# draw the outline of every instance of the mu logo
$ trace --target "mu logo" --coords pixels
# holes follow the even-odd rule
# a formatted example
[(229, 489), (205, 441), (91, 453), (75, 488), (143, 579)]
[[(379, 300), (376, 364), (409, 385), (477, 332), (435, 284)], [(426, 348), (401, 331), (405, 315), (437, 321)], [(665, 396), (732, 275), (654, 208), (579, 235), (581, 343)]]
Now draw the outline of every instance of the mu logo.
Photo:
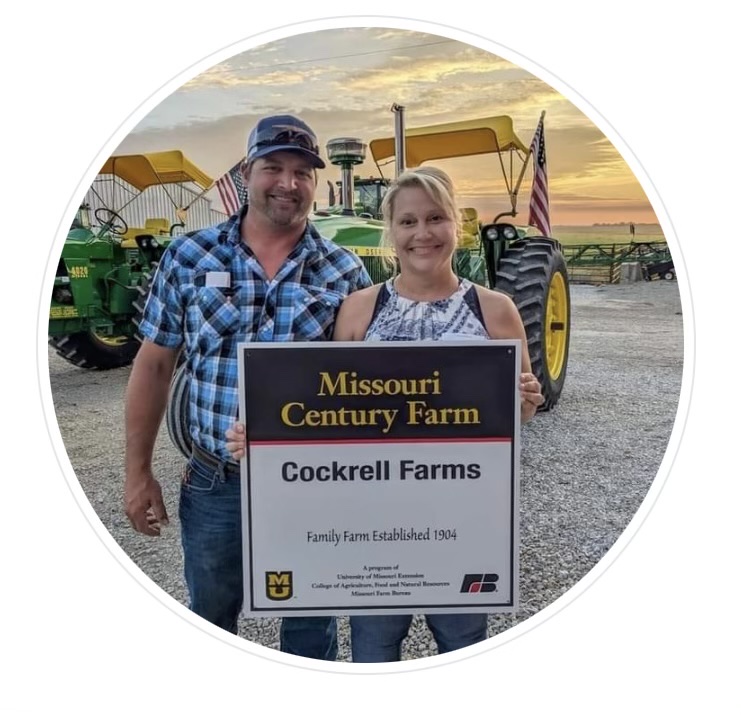
[(279, 572), (266, 572), (266, 594), (269, 599), (279, 601), (286, 600), (292, 597), (293, 593), (293, 588), (292, 571)]

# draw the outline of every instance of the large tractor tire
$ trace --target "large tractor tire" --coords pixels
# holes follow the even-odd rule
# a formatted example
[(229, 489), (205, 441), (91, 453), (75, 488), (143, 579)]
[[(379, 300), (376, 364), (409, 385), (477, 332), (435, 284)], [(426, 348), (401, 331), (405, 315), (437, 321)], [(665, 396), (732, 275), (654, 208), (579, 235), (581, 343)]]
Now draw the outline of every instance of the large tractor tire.
[(138, 295), (133, 304), (134, 313), (132, 321), (137, 329), (136, 334), (137, 341), (142, 341), (138, 330), (146, 305), (158, 264), (157, 262), (152, 262), (148, 270), (143, 271), (142, 279), (137, 288)]
[[(176, 365), (176, 369), (170, 384), (165, 418), (167, 431), (171, 441), (187, 460), (191, 455), (191, 440), (189, 432), (188, 409), (190, 375), (184, 362), (183, 352), (181, 351)], [(157, 268), (157, 263), (153, 261), (149, 270), (145, 272), (144, 279), (137, 288), (139, 294), (134, 303), (135, 313), (133, 319), (134, 324), (138, 328), (145, 309), (146, 303)], [(138, 331), (137, 338), (141, 340)]]
[[(191, 455), (191, 440), (189, 432), (188, 410), (190, 375), (184, 362), (182, 350), (178, 357), (176, 369), (170, 384), (165, 418), (167, 431), (172, 443), (185, 458), (189, 459)], [(134, 303), (135, 312), (133, 322), (138, 329), (158, 264), (154, 261), (150, 267), (149, 271), (145, 272), (144, 279), (137, 288), (139, 295)], [(137, 337), (141, 339), (138, 332)]]
[[(94, 331), (90, 331), (50, 338), (49, 342), (60, 356), (79, 367), (103, 370), (124, 367), (132, 363), (139, 349), (141, 342), (139, 336), (119, 336), (109, 337), (96, 334)], [(143, 280), (137, 288), (138, 295), (133, 304), (134, 310), (133, 324), (138, 328), (157, 265), (153, 263), (149, 271), (145, 272)]]
[(568, 275), (565, 262), (558, 243), (554, 240), (542, 237), (520, 239), (512, 243), (501, 257), (496, 276), (496, 287), (510, 296), (518, 308), (526, 330), (527, 344), (533, 372), (539, 380), (545, 401), (539, 409), (543, 411), (552, 409), (558, 403), (565, 381), (569, 351), (571, 310)]
[(105, 370), (123, 367), (131, 363), (139, 348), (139, 343), (135, 338), (126, 336), (109, 337), (99, 335), (92, 331), (50, 338), (49, 342), (60, 356), (77, 366), (83, 368)]
[(166, 416), (166, 426), (171, 441), (174, 445), (186, 459), (190, 459), (192, 443), (189, 431), (188, 410), (190, 379), (190, 375), (185, 364), (181, 364), (176, 370), (170, 386)]

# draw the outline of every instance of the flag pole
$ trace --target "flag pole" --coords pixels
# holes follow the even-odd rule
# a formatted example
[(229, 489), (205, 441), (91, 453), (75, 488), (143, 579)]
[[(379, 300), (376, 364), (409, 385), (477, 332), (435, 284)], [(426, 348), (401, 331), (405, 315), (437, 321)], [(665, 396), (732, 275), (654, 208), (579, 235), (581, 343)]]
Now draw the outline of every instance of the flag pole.
[[(517, 181), (515, 187), (514, 191), (514, 195), (517, 196), (519, 192), (520, 186), (525, 174), (526, 169), (530, 160), (532, 153), (532, 139), (526, 155), (526, 156)], [(538, 123), (535, 130), (537, 133), (537, 128), (544, 119), (546, 113), (544, 109), (540, 115)], [(534, 133), (533, 137), (536, 135)]]

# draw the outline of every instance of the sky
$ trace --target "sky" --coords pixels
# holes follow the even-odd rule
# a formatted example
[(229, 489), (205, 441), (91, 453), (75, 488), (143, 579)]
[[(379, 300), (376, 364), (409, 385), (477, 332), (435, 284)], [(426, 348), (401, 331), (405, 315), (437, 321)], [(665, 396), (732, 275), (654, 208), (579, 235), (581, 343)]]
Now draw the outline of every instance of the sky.
[[(517, 65), (479, 48), (449, 38), (407, 30), (383, 28), (344, 28), (304, 33), (266, 44), (236, 55), (193, 78), (156, 106), (119, 145), (114, 154), (178, 149), (216, 180), (244, 155), (247, 133), (261, 115), (283, 113), (297, 114), (317, 132), (324, 157), (327, 139), (352, 136), (365, 141), (394, 134), (393, 102), (404, 105), (407, 128), (506, 114), (512, 117), (516, 134), (529, 147), (540, 113), (544, 110), (552, 225), (634, 222), (657, 223), (656, 216), (638, 180), (612, 143), (584, 113), (551, 86)], [(498, 158), (494, 154), (436, 162), (454, 179), (461, 206), (475, 207), (484, 221), (510, 208)], [(329, 164), (320, 176), (316, 204), (326, 207), (328, 199), (327, 181), (339, 180), (341, 172)], [(517, 223), (526, 223), (532, 170), (529, 165), (519, 194)], [(355, 172), (362, 176), (379, 174), (369, 157)], [(222, 208), (215, 192), (209, 192), (216, 208)], [(384, 173), (393, 176), (393, 164)]]

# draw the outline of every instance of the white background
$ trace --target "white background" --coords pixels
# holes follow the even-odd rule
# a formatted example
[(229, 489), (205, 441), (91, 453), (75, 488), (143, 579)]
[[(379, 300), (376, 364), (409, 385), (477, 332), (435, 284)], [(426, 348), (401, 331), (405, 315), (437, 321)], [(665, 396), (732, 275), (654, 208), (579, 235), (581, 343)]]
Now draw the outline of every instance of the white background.
[[(289, 10), (288, 4), (260, 3), (90, 3), (78, 1), (57, 4), (25, 3), (6, 8), (2, 25), (3, 81), (2, 139), (3, 253), (3, 503), (0, 537), (2, 551), (0, 711), (7, 713), (227, 712), (266, 707), (301, 713), (464, 711), (475, 705), (490, 711), (528, 713), (739, 712), (738, 673), (739, 610), (737, 593), (739, 472), (737, 458), (739, 237), (737, 175), (737, 51), (736, 24), (718, 0), (690, 10), (666, 3), (624, 0), (611, 4), (578, 2), (474, 3), (406, 3), (406, 15), (485, 35), (546, 68), (540, 75), (578, 103), (622, 151), (643, 183), (668, 233), (673, 225), (680, 243), (671, 246), (680, 270), (687, 328), (695, 331), (697, 349), (691, 405), (679, 451), (677, 445), (689, 398), (690, 374), (686, 375), (678, 426), (657, 484), (637, 521), (649, 516), (618, 545), (625, 550), (598, 579), (578, 586), (578, 600), (551, 609), (480, 649), (484, 652), (459, 662), (452, 657), (417, 662), (401, 675), (362, 675), (383, 666), (298, 667), (254, 655), (247, 647), (195, 626), (149, 593), (119, 562), (88, 523), (49, 439), (40, 397), (38, 355), (45, 375), (44, 325), (38, 326), (39, 306), (49, 303), (42, 285), (54, 235), (71, 221), (72, 201), (113, 146), (158, 101), (147, 98), (169, 81), (171, 90), (207, 65), (177, 76), (196, 62), (267, 27), (348, 12), (351, 5), (335, 2)], [(378, 13), (398, 13), (399, 3), (380, 0), (371, 6)], [(467, 40), (438, 26), (411, 26)], [(593, 109), (553, 80), (559, 78), (589, 102)], [(376, 706), (369, 689), (394, 707)], [(60, 444), (51, 413), (51, 433)]]

